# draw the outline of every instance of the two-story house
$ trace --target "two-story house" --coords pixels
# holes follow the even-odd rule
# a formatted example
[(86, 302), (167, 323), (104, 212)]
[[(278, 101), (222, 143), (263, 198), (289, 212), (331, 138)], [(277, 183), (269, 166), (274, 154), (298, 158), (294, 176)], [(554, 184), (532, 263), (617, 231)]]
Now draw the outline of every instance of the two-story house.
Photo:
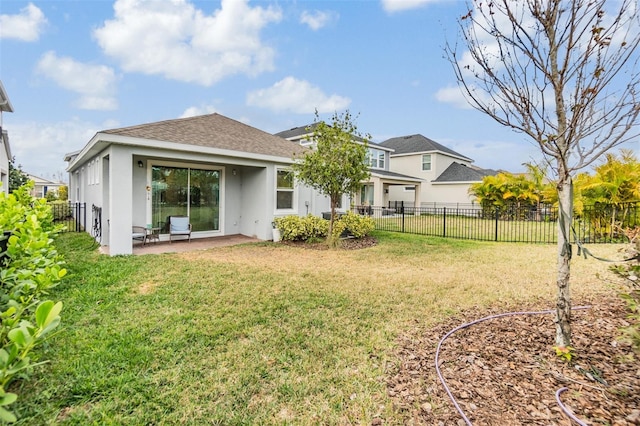
[(482, 169), (472, 165), (473, 160), (449, 148), (419, 134), (392, 138), (380, 143), (379, 146), (394, 149), (390, 156), (390, 170), (404, 173), (423, 180), (421, 187), (407, 185), (403, 187), (392, 187), (389, 194), (390, 200), (411, 203), (416, 199), (415, 192), (421, 192), (419, 198), (423, 206), (473, 203), (475, 198), (468, 193), (471, 184), (481, 182), (484, 176), (498, 174), (496, 170)]
[(8, 132), (3, 128), (2, 114), (5, 112), (13, 112), (13, 108), (6, 93), (1, 81), (0, 82), (0, 182), (2, 183), (0, 190), (8, 194), (9, 186), (9, 164), (12, 158), (9, 142)]
[[(401, 173), (397, 169), (393, 171), (389, 169), (390, 157), (394, 152), (394, 148), (371, 142), (368, 142), (368, 162), (370, 170), (370, 179), (362, 183), (361, 192), (351, 199), (348, 194), (344, 194), (341, 204), (342, 209), (348, 208), (350, 204), (359, 205), (382, 206), (388, 205), (391, 191), (395, 188), (402, 189), (409, 186), (418, 189), (412, 192), (411, 202), (420, 205), (421, 187), (423, 183), (423, 178), (411, 176)], [(314, 143), (312, 137), (317, 123), (307, 125), (294, 128), (277, 133), (275, 135), (306, 147), (312, 147)], [(365, 143), (361, 137), (353, 136), (354, 143)]]

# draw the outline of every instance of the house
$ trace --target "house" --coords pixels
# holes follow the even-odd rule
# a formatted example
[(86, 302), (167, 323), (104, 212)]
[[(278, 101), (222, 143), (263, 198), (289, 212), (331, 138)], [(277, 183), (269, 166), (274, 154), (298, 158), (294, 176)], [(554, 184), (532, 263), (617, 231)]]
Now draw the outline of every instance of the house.
[(290, 170), (294, 155), (301, 155), (308, 149), (219, 114), (170, 120), (100, 131), (81, 150), (65, 155), (70, 176), (69, 200), (87, 203), (95, 213), (101, 211), (102, 234), (101, 245), (107, 245), (111, 255), (132, 253), (132, 226), (145, 226), (158, 229), (162, 240), (168, 240), (166, 224), (169, 216), (186, 215), (190, 218), (193, 239), (239, 234), (269, 241), (272, 237), (272, 223), (275, 216), (318, 214), (329, 209), (329, 200), (309, 188), (297, 185)]
[[(423, 180), (419, 177), (410, 176), (389, 169), (390, 155), (395, 151), (391, 148), (371, 142), (368, 142), (368, 160), (370, 168), (370, 179), (362, 184), (361, 192), (352, 200), (345, 194), (342, 201), (342, 206), (347, 206), (351, 204), (377, 206), (387, 206), (390, 200), (389, 196), (392, 188), (403, 188), (407, 186), (418, 188), (413, 194), (411, 201), (419, 205)], [(275, 135), (306, 147), (312, 147), (314, 143), (312, 139), (314, 130), (318, 123), (314, 123), (309, 125), (297, 127), (277, 133)], [(357, 143), (364, 143), (363, 139), (353, 135), (353, 140)]]
[(415, 198), (415, 191), (421, 191), (420, 198), (422, 206), (457, 204), (469, 204), (474, 202), (474, 197), (468, 193), (471, 184), (481, 182), (484, 176), (498, 174), (495, 170), (477, 168), (472, 164), (473, 160), (453, 150), (419, 134), (392, 138), (380, 143), (381, 146), (395, 150), (390, 155), (390, 170), (407, 174), (423, 180), (421, 188), (410, 186), (391, 188), (389, 196), (392, 201), (399, 201), (411, 203)]
[(3, 125), (2, 114), (5, 112), (13, 112), (13, 108), (3, 86), (0, 80), (0, 179), (1, 185), (0, 190), (8, 194), (9, 188), (9, 164), (12, 160), (12, 156), (9, 143), (9, 139), (7, 131), (4, 129)]
[(35, 175), (27, 174), (28, 179), (34, 182), (34, 187), (31, 192), (31, 195), (37, 198), (45, 198), (48, 192), (53, 193), (57, 195), (58, 189), (66, 184), (62, 182), (55, 182)]

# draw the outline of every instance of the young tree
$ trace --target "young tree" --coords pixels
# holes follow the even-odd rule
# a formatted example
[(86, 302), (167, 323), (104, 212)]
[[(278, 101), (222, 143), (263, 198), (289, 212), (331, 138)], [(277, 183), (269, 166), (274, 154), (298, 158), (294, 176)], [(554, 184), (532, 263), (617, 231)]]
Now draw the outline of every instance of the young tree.
[[(368, 142), (371, 137), (361, 135), (352, 121), (352, 117), (348, 110), (342, 114), (334, 113), (331, 124), (321, 121), (317, 112), (312, 134), (309, 139), (314, 142), (315, 148), (305, 154), (303, 158), (293, 164), (293, 168), (296, 178), (303, 183), (312, 187), (330, 199), (331, 213), (328, 235), (331, 241), (336, 207), (343, 194), (354, 194), (360, 189), (362, 181), (369, 178), (370, 174), (368, 165), (366, 161), (368, 153)], [(362, 139), (356, 143), (354, 138)]]
[(15, 161), (15, 157), (9, 161), (9, 192), (11, 193), (19, 188), (28, 182), (29, 180), (28, 176), (23, 172), (21, 167), (19, 164), (16, 168), (14, 165)]
[(640, 81), (638, 51), (640, 40), (640, 14), (636, 0), (607, 1), (603, 0), (495, 0), (491, 1), (471, 0), (472, 7), (459, 21), (465, 53), (461, 55), (456, 46), (447, 45), (445, 51), (453, 67), (459, 86), (471, 105), (501, 124), (527, 135), (540, 149), (556, 177), (559, 202), (556, 323), (556, 346), (568, 346), (571, 340), (570, 262), (571, 258), (570, 229), (572, 218), (572, 179), (577, 171), (589, 165), (610, 149), (630, 140), (638, 135), (639, 98)]

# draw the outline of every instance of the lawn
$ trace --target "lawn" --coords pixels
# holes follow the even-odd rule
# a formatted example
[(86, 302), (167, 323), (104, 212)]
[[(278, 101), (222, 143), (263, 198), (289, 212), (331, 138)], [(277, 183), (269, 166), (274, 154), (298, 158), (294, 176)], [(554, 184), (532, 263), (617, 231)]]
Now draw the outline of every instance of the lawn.
[[(178, 254), (108, 257), (91, 250), (87, 235), (64, 234), (56, 244), (67, 257), (71, 274), (51, 297), (64, 302), (62, 329), (50, 342), (43, 355), (52, 362), (36, 369), (31, 380), (15, 389), (21, 397), (14, 406), (22, 424), (124, 424), (128, 425), (275, 424), (370, 424), (373, 417), (382, 417), (386, 424), (404, 424), (409, 420), (395, 410), (386, 394), (385, 373), (394, 364), (393, 349), (397, 337), (407, 329), (426, 328), (444, 318), (471, 306), (501, 306), (506, 310), (541, 297), (553, 306), (555, 246), (476, 242), (377, 232), (378, 245), (361, 251), (309, 250), (269, 242)], [(578, 258), (573, 263), (573, 293), (575, 300), (596, 293), (611, 292), (610, 284), (596, 278), (596, 272), (605, 273), (607, 264)], [(618, 246), (589, 246), (598, 256), (615, 256)]]

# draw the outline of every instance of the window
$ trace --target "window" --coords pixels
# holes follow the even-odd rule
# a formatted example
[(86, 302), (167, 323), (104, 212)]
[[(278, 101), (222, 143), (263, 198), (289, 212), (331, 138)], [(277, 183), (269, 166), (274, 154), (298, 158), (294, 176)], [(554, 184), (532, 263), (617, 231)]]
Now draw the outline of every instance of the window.
[(220, 193), (221, 173), (220, 169), (210, 169), (157, 165), (152, 165), (151, 197), (151, 224), (162, 227), (167, 223), (169, 216), (182, 215), (189, 216), (193, 231), (220, 231)]
[(276, 184), (276, 210), (290, 210), (294, 208), (294, 181), (293, 174), (290, 170), (282, 169), (277, 169)]
[(431, 169), (431, 154), (424, 154), (422, 157), (422, 170), (425, 171), (430, 171)]
[(415, 186), (405, 186), (404, 189), (405, 192), (412, 191), (410, 192), (415, 192)]
[(384, 169), (385, 165), (385, 152), (381, 150), (370, 148), (367, 156), (369, 167), (379, 169)]

